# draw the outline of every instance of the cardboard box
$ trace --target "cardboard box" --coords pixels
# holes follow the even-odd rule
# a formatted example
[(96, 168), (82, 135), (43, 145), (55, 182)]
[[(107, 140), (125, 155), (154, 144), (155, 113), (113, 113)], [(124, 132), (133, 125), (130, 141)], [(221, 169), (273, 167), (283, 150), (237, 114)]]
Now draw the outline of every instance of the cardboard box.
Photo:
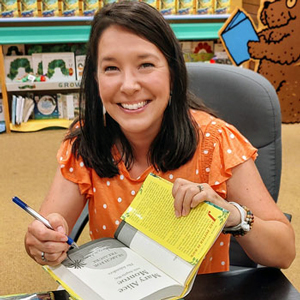
[(80, 5), (79, 0), (64, 0), (59, 3), (61, 14), (62, 17), (67, 17), (80, 16)]
[(215, 7), (214, 9), (216, 14), (229, 14), (232, 6), (231, 5), (231, 1), (229, 0), (215, 0)]
[(195, 10), (195, 14), (213, 14), (214, 12), (214, 0), (197, 0), (195, 1), (196, 5)]
[(33, 72), (32, 65), (32, 57), (30, 56), (5, 56), (4, 59), (5, 70), (6, 76), (6, 81), (7, 83), (14, 82), (20, 82), (24, 76), (28, 74)]
[(0, 17), (3, 18), (12, 18), (19, 17), (18, 6), (18, 1), (16, 0), (0, 0)]
[(176, 10), (177, 14), (181, 15), (185, 15), (194, 14), (194, 1), (192, 0), (180, 0), (182, 1), (177, 1), (177, 6)]
[(82, 15), (85, 16), (94, 16), (95, 12), (100, 8), (100, 1), (98, 0), (83, 0), (82, 6)]
[(64, 52), (62, 53), (42, 53), (43, 74), (46, 76), (46, 82), (74, 81), (76, 80), (75, 67), (74, 52)]
[(59, 16), (59, 0), (42, 0), (41, 2), (37, 2), (40, 4), (41, 17), (52, 17)]
[(141, 2), (145, 2), (151, 6), (157, 9), (159, 9), (160, 1), (161, 0), (141, 0)]
[(19, 7), (20, 8), (19, 13), (20, 17), (37, 17), (38, 15), (38, 1), (36, 0), (23, 0), (18, 3), (20, 4)]
[(160, 12), (164, 15), (176, 14), (176, 0), (161, 0), (160, 3), (160, 9), (159, 7)]

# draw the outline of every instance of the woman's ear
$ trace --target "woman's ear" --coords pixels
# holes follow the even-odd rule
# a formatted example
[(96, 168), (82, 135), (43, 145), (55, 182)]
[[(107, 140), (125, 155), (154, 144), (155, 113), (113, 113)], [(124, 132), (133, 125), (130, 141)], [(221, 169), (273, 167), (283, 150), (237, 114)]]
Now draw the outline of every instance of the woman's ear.
[(94, 76), (94, 78), (97, 83), (98, 84), (99, 84), (98, 79), (97, 73), (95, 71)]

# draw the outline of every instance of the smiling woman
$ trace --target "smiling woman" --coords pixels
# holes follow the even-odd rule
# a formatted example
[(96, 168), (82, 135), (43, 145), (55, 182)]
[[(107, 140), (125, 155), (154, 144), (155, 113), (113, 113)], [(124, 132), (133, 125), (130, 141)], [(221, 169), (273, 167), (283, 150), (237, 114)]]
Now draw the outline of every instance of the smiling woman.
[[(148, 143), (143, 143), (144, 149), (140, 149), (139, 153), (134, 153), (139, 161), (148, 159), (142, 155), (147, 153), (151, 142), (157, 135), (160, 129), (164, 112), (168, 103), (170, 96), (170, 75), (168, 63), (162, 52), (154, 45), (147, 40), (138, 36), (130, 31), (119, 26), (110, 26), (102, 35), (98, 48), (98, 62), (97, 79), (99, 86), (100, 97), (107, 112), (114, 121), (118, 123), (122, 131), (133, 146), (140, 139), (136, 139), (135, 134), (147, 136)], [(122, 51), (120, 52), (118, 46), (122, 44)]]
[(293, 228), (271, 197), (263, 183), (255, 166), (256, 150), (241, 134), (236, 128), (213, 115), (204, 105), (196, 105), (196, 98), (187, 89), (187, 71), (179, 43), (169, 25), (158, 11), (146, 3), (134, 1), (123, 1), (103, 7), (94, 17), (82, 80), (79, 117), (71, 126), (58, 152), (57, 158), (59, 164), (53, 183), (39, 212), (48, 219), (55, 231), (46, 229), (38, 222), (34, 222), (29, 226), (25, 241), (28, 254), (40, 264), (46, 264), (56, 265), (66, 258), (67, 244), (62, 241), (72, 228), (88, 200), (91, 238), (112, 237), (120, 222), (120, 217), (127, 208), (148, 175), (152, 173), (173, 182), (174, 215), (179, 218), (186, 216), (203, 201), (209, 201), (231, 212), (225, 230), (218, 238), (201, 265), (199, 273), (226, 271), (229, 267), (229, 234), (234, 234), (251, 259), (263, 265), (287, 268), (295, 258), (295, 244)]

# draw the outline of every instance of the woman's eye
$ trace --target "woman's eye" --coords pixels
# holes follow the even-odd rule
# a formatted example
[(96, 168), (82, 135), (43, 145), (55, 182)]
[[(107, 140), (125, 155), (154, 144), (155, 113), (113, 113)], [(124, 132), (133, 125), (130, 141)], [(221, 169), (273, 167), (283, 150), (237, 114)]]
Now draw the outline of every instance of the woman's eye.
[(105, 67), (105, 72), (114, 71), (118, 70), (117, 69), (117, 67), (113, 66), (107, 66), (109, 67)]
[(146, 68), (153, 67), (155, 66), (151, 63), (143, 63), (141, 66), (141, 68)]

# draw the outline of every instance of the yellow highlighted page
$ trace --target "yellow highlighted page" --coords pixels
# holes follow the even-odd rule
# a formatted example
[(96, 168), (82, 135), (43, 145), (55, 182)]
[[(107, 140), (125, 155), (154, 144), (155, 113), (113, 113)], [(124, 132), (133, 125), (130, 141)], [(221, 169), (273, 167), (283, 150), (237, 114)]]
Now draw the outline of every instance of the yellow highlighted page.
[(194, 265), (201, 261), (211, 247), (223, 228), (229, 215), (229, 212), (208, 202), (202, 203), (190, 211), (189, 215), (185, 217), (176, 218), (174, 208), (174, 199), (172, 195), (172, 183), (151, 173), (144, 182), (141, 188), (132, 202), (121, 218), (126, 222), (145, 234), (188, 262)]

